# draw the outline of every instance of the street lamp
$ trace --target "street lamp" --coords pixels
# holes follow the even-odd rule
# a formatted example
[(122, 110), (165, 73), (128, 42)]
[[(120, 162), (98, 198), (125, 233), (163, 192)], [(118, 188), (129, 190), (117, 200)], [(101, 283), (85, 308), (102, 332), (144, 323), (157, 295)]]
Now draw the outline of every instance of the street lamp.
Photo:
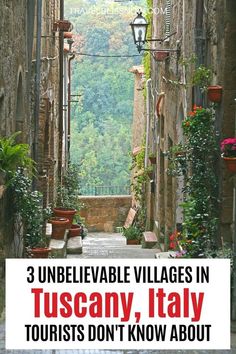
[(178, 58), (180, 55), (180, 44), (178, 41), (176, 49), (149, 49), (143, 48), (143, 47), (146, 42), (157, 42), (162, 43), (168, 38), (177, 33), (175, 32), (163, 39), (147, 39), (147, 31), (149, 23), (147, 21), (143, 16), (141, 11), (140, 9), (135, 18), (130, 24), (132, 30), (134, 42), (137, 47), (139, 53), (141, 53), (141, 51), (158, 52), (176, 52)]
[(141, 10), (138, 11), (137, 16), (130, 25), (132, 29), (133, 34), (134, 42), (137, 46), (139, 53), (142, 51), (142, 44), (145, 44), (146, 40), (147, 30), (149, 24), (143, 16)]

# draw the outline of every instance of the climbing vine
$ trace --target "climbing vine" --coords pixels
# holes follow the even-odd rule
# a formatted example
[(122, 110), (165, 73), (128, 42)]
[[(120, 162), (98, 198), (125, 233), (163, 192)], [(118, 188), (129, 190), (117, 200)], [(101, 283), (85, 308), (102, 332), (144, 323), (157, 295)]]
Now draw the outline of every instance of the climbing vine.
[[(151, 38), (152, 34), (152, 29), (153, 11), (150, 10), (153, 8), (153, 0), (146, 0), (147, 7), (147, 11), (145, 16), (149, 24), (147, 31), (147, 38)], [(144, 72), (146, 80), (148, 80), (151, 76), (151, 54), (150, 52), (146, 52), (143, 58)], [(144, 90), (144, 95), (146, 98), (146, 90)]]
[(145, 195), (144, 190), (146, 182), (148, 178), (148, 176), (149, 168), (145, 169), (144, 163), (145, 159), (145, 147), (146, 146), (142, 145), (139, 152), (134, 156), (133, 156), (132, 160), (133, 180), (131, 186), (137, 206), (137, 212), (135, 222), (135, 226), (139, 228), (142, 232), (145, 230), (146, 218), (146, 210)]
[(218, 150), (215, 128), (214, 127), (214, 115), (213, 110), (195, 106), (194, 109), (183, 122), (183, 128), (186, 138), (186, 142), (185, 146), (188, 169), (187, 181), (185, 189), (186, 196), (183, 206), (184, 212), (183, 235), (182, 246), (186, 249), (188, 257), (205, 257), (209, 251), (216, 249), (216, 237), (218, 221), (218, 204), (217, 200), (218, 186), (218, 182), (215, 168)]

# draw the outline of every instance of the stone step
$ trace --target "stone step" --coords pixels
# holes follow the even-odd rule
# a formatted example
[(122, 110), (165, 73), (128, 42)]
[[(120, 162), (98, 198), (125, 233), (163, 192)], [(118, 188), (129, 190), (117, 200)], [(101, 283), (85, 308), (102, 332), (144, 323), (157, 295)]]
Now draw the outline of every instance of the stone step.
[(80, 236), (76, 236), (78, 237), (72, 237), (68, 239), (67, 246), (67, 254), (81, 254), (82, 252), (82, 237)]
[(160, 252), (155, 255), (155, 258), (160, 259), (174, 258), (175, 252), (171, 251), (166, 251), (168, 252)]
[(142, 247), (145, 248), (154, 248), (152, 247), (156, 246), (157, 242), (158, 242), (157, 237), (155, 233), (150, 231), (147, 231), (143, 233), (142, 242)]
[(63, 240), (50, 239), (49, 247), (51, 248), (51, 256), (54, 258), (66, 258), (67, 254), (66, 246), (66, 242)]

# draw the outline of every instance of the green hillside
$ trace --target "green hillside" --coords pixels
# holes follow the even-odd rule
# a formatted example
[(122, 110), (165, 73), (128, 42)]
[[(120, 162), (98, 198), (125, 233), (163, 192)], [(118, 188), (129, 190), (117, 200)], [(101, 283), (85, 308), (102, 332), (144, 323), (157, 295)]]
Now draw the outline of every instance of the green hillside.
[(130, 156), (131, 128), (133, 109), (133, 74), (127, 72), (131, 67), (141, 62), (141, 58), (138, 54), (133, 42), (131, 31), (129, 24), (134, 17), (140, 5), (140, 1), (135, 2), (129, 1), (123, 3), (119, 2), (97, 0), (66, 0), (65, 5), (65, 17), (70, 19), (74, 26), (73, 32), (75, 41), (74, 48), (78, 53), (93, 55), (135, 55), (129, 58), (106, 58), (77, 55), (73, 62), (72, 77), (72, 94), (81, 94), (80, 102), (72, 105), (72, 130), (71, 161), (80, 164), (81, 172), (81, 186), (92, 185), (116, 186), (129, 184), (130, 176)]

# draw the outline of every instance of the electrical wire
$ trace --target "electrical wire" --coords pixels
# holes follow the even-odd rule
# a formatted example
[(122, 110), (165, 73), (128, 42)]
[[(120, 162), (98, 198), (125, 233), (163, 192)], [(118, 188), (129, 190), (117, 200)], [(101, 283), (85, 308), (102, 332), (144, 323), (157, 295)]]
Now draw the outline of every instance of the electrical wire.
[(110, 58), (125, 58), (138, 57), (142, 56), (140, 54), (134, 55), (105, 55), (84, 53), (78, 52), (73, 53), (76, 55), (83, 56), (93, 57)]

